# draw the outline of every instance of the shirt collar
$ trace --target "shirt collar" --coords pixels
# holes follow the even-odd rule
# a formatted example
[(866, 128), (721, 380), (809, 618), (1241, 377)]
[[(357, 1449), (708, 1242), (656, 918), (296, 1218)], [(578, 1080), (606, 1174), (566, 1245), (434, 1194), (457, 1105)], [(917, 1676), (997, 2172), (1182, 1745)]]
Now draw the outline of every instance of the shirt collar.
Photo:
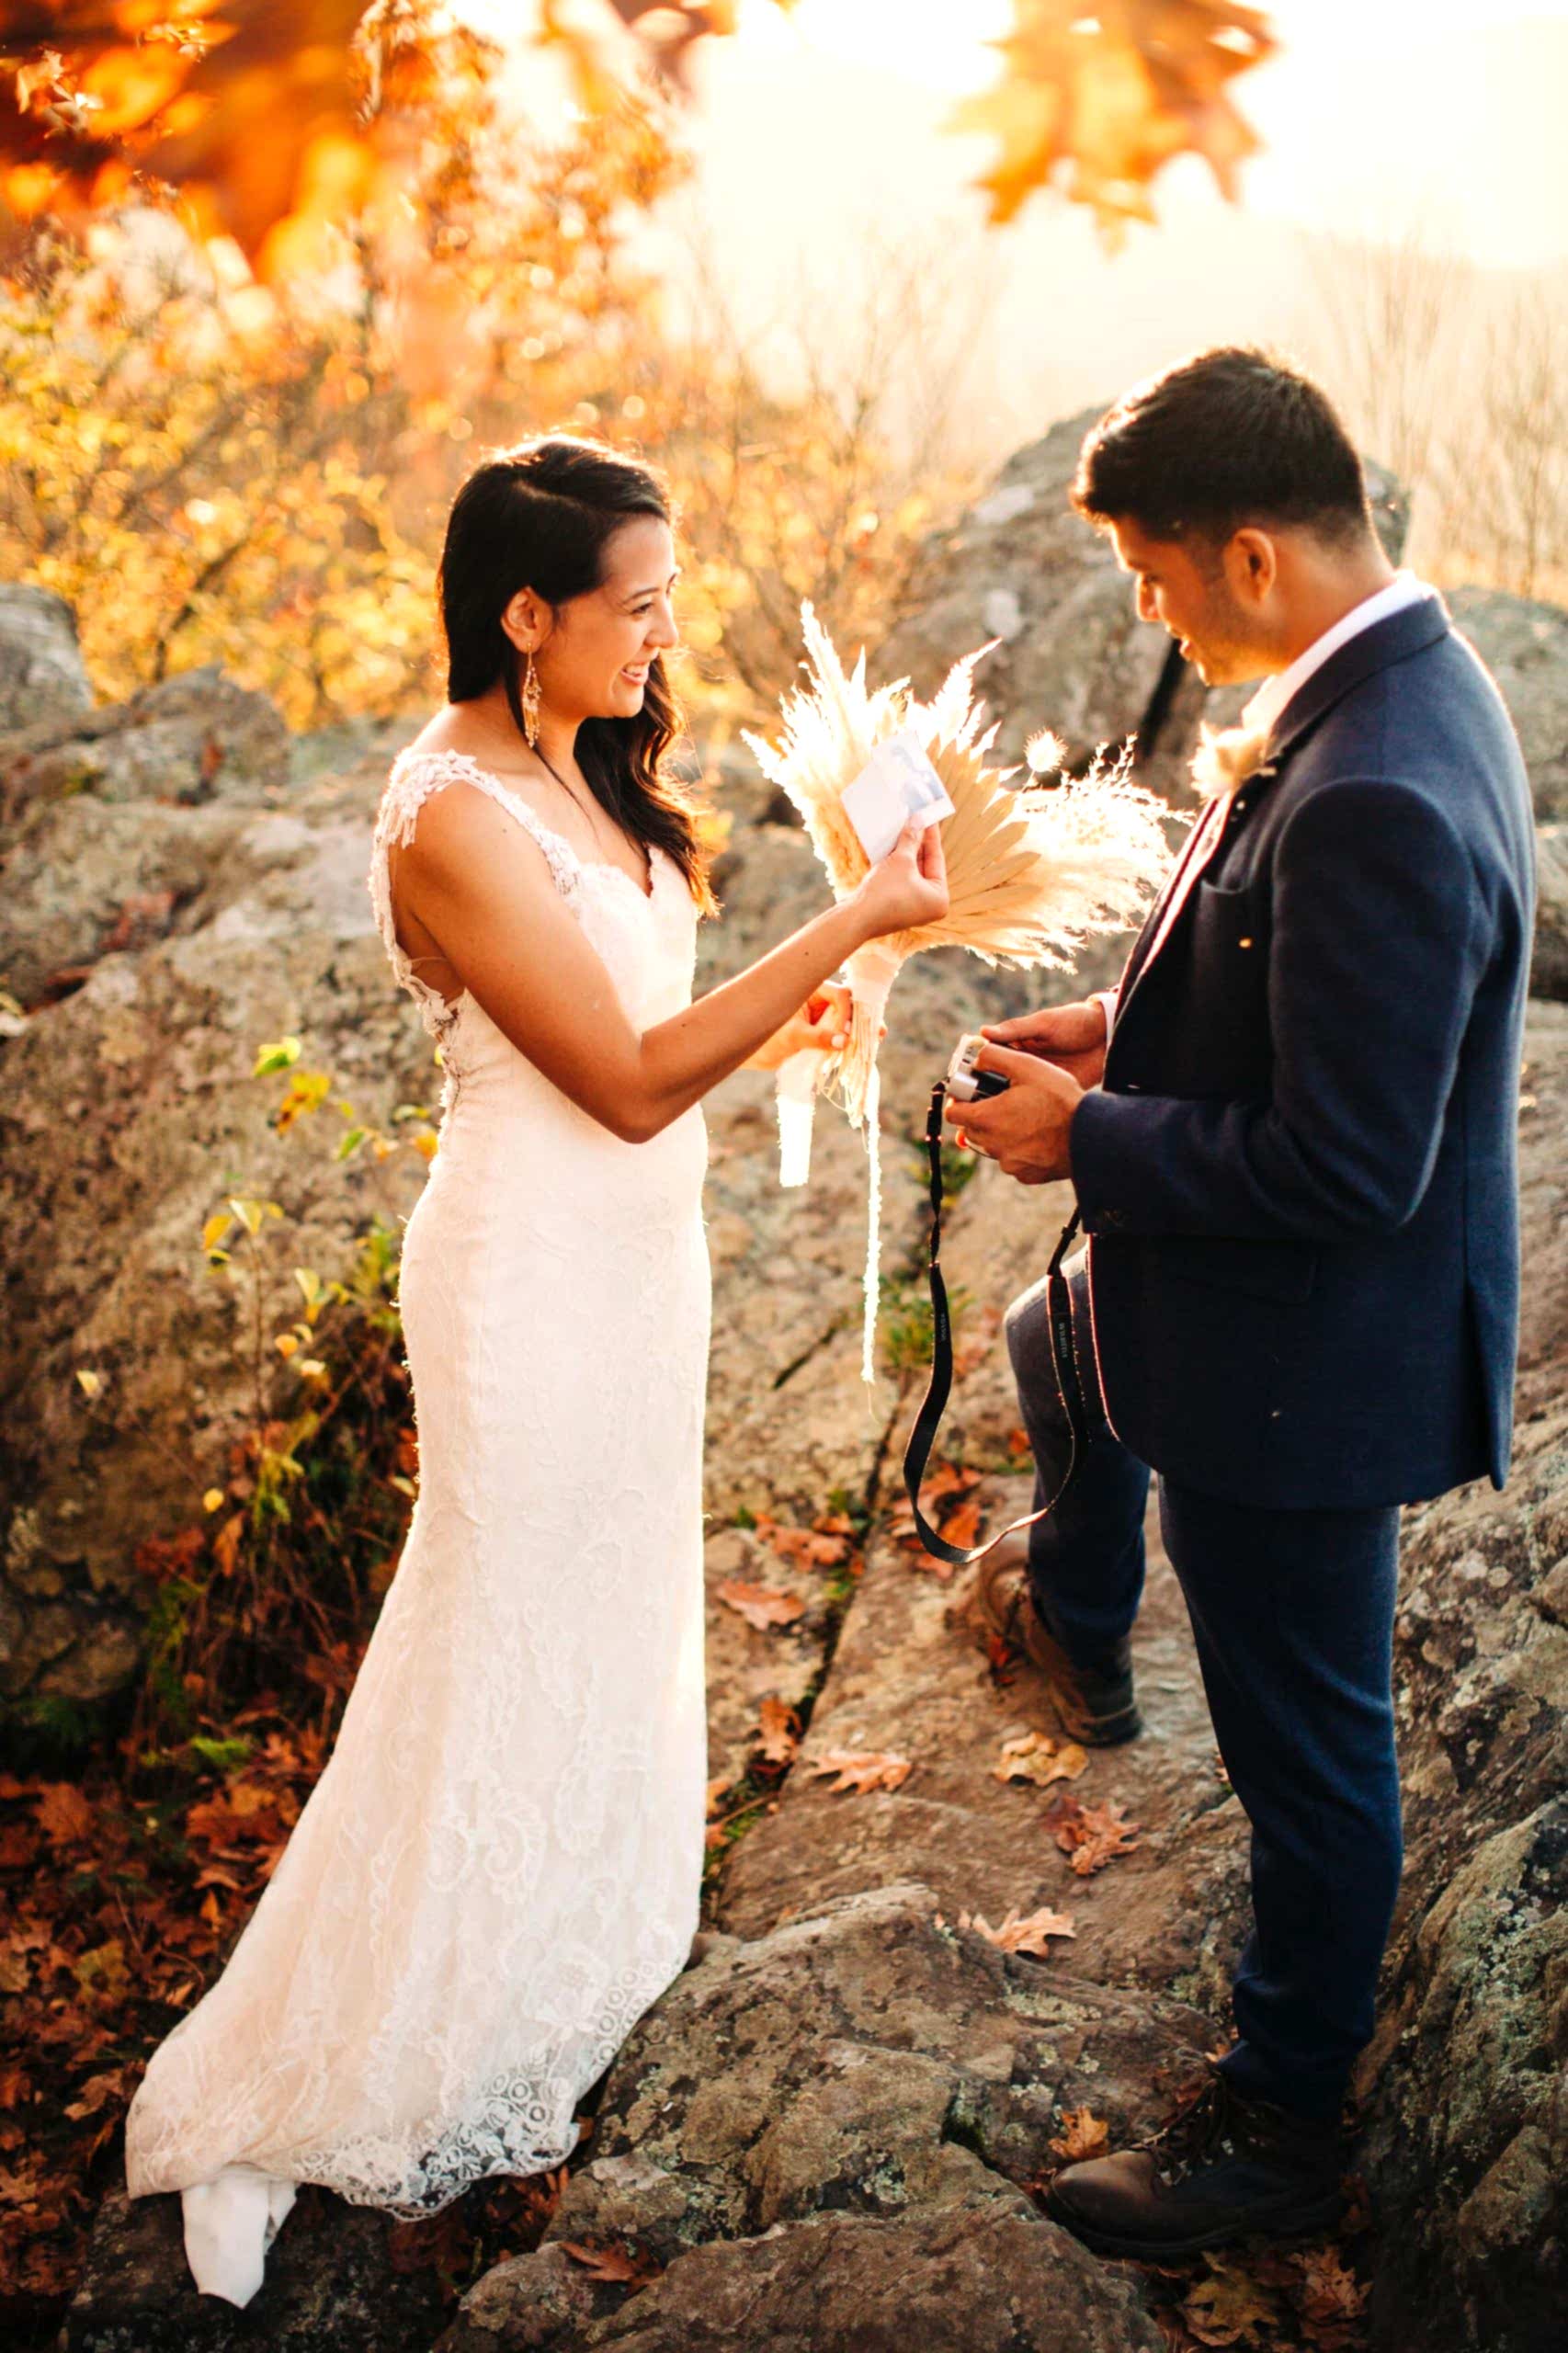
[(1430, 586), (1408, 568), (1401, 568), (1390, 584), (1359, 602), (1317, 639), (1285, 670), (1264, 680), (1241, 713), (1241, 725), (1261, 733), (1270, 732), (1294, 697), (1318, 669), (1352, 637), (1434, 593)]

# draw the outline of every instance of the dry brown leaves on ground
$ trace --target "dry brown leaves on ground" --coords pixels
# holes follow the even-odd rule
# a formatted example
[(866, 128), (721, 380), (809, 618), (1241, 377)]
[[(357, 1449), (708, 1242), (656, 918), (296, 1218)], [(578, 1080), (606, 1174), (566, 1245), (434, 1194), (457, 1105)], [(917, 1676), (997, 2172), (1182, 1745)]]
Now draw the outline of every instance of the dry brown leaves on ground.
[(790, 1624), (804, 1615), (807, 1604), (796, 1594), (738, 1579), (727, 1579), (717, 1587), (718, 1597), (756, 1630), (765, 1631), (773, 1627)]
[(1047, 1809), (1044, 1820), (1058, 1847), (1069, 1857), (1071, 1870), (1080, 1877), (1099, 1871), (1110, 1859), (1132, 1851), (1138, 1846), (1140, 1825), (1125, 1820), (1125, 1807), (1115, 1801), (1086, 1807), (1074, 1797), (1065, 1794)]
[(762, 1763), (778, 1769), (792, 1764), (798, 1750), (801, 1735), (800, 1721), (796, 1711), (780, 1698), (770, 1696), (762, 1700), (756, 1740), (756, 1750)]
[(1072, 1938), (1076, 1935), (1075, 1925), (1070, 1915), (1043, 1906), (1025, 1918), (1016, 1907), (1010, 1908), (1000, 1925), (994, 1928), (983, 1916), (961, 1910), (957, 1918), (960, 1928), (971, 1928), (1002, 1950), (1044, 1958), (1049, 1956), (1048, 1938)]
[(651, 2255), (626, 2245), (594, 2247), (580, 2242), (559, 2241), (561, 2251), (585, 2269), (596, 2281), (641, 2289), (661, 2275), (663, 2268)]
[(906, 1780), (913, 1768), (912, 1759), (896, 1754), (833, 1749), (803, 1763), (801, 1768), (808, 1779), (836, 1775), (830, 1784), (832, 1792), (849, 1791), (862, 1795), (878, 1790), (895, 1790)]
[[(921, 1510), (947, 1542), (964, 1550), (977, 1541), (983, 1518), (981, 1507), (971, 1492), (980, 1484), (981, 1472), (948, 1461), (936, 1465), (920, 1489)], [(926, 1552), (916, 1531), (914, 1509), (906, 1496), (894, 1507), (888, 1525), (894, 1540), (915, 1556), (915, 1563), (945, 1582), (952, 1576), (952, 1565)]]
[(755, 1534), (780, 1557), (806, 1567), (834, 1567), (846, 1565), (854, 1550), (854, 1527), (845, 1514), (831, 1514), (805, 1528), (788, 1525), (764, 1514), (756, 1518)]
[(1086, 1769), (1089, 1760), (1086, 1751), (1076, 1743), (1061, 1743), (1038, 1732), (1030, 1732), (1004, 1742), (998, 1763), (992, 1768), (994, 1777), (1005, 1782), (1025, 1782), (1044, 1787), (1055, 1781), (1076, 1779)]
[(1050, 2148), (1064, 2164), (1081, 2162), (1104, 2154), (1108, 2147), (1109, 2131), (1106, 2121), (1094, 2116), (1087, 2107), (1063, 2111), (1062, 2133), (1051, 2140)]
[[(1196, 2279), (1189, 2267), (1144, 2267), (1145, 2276), (1161, 2304), (1154, 2315), (1170, 2353), (1194, 2353), (1194, 2348), (1239, 2347), (1264, 2353), (1351, 2353), (1365, 2346), (1364, 2318), (1371, 2287), (1348, 2266), (1340, 2246), (1324, 2243), (1303, 2247), (1204, 2255)], [(1347, 2209), (1343, 2231), (1353, 2236), (1365, 2223)]]

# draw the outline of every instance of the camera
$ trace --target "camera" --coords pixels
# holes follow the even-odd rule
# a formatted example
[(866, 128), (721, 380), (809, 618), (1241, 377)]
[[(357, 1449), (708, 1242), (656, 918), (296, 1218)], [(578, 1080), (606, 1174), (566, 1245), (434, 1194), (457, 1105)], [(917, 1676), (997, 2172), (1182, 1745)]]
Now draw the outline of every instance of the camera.
[(961, 1037), (949, 1064), (946, 1086), (949, 1098), (960, 1102), (970, 1102), (989, 1097), (1009, 1089), (1010, 1082), (999, 1074), (975, 1069), (975, 1058), (989, 1041), (977, 1034), (968, 1033)]

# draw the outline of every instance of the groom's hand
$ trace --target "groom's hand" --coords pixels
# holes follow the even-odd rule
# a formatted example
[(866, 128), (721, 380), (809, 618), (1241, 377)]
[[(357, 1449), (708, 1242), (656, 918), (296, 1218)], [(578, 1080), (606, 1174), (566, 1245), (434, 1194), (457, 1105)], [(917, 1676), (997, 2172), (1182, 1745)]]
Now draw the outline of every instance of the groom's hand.
[(948, 1102), (944, 1117), (958, 1129), (957, 1142), (995, 1159), (1005, 1173), (1028, 1185), (1054, 1181), (1069, 1176), (1068, 1136), (1073, 1115), (1086, 1088), (1055, 1063), (987, 1043), (976, 1056), (975, 1068), (997, 1073), (1008, 1080), (1006, 1092), (970, 1103)]
[(1072, 1076), (1084, 1090), (1099, 1085), (1103, 1077), (1108, 1034), (1106, 1008), (1098, 997), (1030, 1013), (998, 1023), (984, 1025), (981, 1033), (985, 1039), (1017, 1051), (1048, 1061)]

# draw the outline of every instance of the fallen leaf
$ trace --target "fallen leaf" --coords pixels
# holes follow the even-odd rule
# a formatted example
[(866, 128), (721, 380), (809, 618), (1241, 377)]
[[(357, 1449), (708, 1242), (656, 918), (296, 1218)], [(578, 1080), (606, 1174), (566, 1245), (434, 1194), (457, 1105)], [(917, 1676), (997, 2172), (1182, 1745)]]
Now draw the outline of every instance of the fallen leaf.
[(122, 1942), (118, 1938), (84, 1952), (73, 1962), (73, 1972), (84, 1991), (94, 1993), (109, 2004), (124, 2002), (130, 1990), (131, 1981)]
[(1140, 1825), (1126, 1821), (1124, 1806), (1113, 1802), (1087, 1807), (1071, 1796), (1058, 1800), (1044, 1816), (1059, 1847), (1070, 1857), (1070, 1868), (1077, 1876), (1087, 1876), (1099, 1870), (1113, 1858), (1132, 1851), (1139, 1843)]
[(837, 1775), (829, 1786), (834, 1792), (850, 1790), (862, 1795), (880, 1789), (892, 1791), (901, 1786), (913, 1769), (913, 1760), (892, 1753), (854, 1752), (834, 1749), (803, 1765), (806, 1778)]
[(1016, 1906), (1010, 1909), (998, 1927), (992, 1927), (982, 1915), (960, 1912), (959, 1927), (971, 1928), (1002, 1950), (1049, 1958), (1049, 1937), (1074, 1938), (1077, 1930), (1070, 1915), (1043, 1907), (1025, 1918)]
[(1276, 2301), (1241, 2268), (1210, 2256), (1210, 2275), (1199, 2283), (1182, 2302), (1182, 2315), (1194, 2336), (1205, 2347), (1266, 2346), (1276, 2334), (1282, 2315)]
[(1365, 2311), (1370, 2290), (1349, 2271), (1334, 2247), (1300, 2251), (1290, 2258), (1300, 2281), (1292, 2295), (1299, 2313), (1308, 2325), (1317, 2328), (1354, 2320)]
[(795, 1621), (804, 1614), (806, 1606), (800, 1596), (738, 1579), (729, 1579), (718, 1586), (718, 1597), (744, 1619), (748, 1624), (760, 1631)]
[(992, 1768), (994, 1777), (1005, 1782), (1024, 1781), (1043, 1787), (1054, 1781), (1075, 1779), (1085, 1770), (1089, 1761), (1085, 1749), (1074, 1743), (1061, 1743), (1038, 1732), (1029, 1732), (1004, 1743), (997, 1765)]
[(981, 1521), (981, 1506), (977, 1501), (970, 1500), (960, 1504), (958, 1508), (941, 1521), (938, 1531), (948, 1542), (957, 1549), (966, 1550), (977, 1541)]
[(1050, 2142), (1051, 2150), (1065, 2163), (1078, 2162), (1096, 2157), (1104, 2154), (1108, 2147), (1109, 2129), (1106, 2120), (1095, 2117), (1087, 2107), (1063, 2111), (1063, 2131)]
[(764, 1698), (759, 1712), (759, 1746), (763, 1759), (770, 1765), (786, 1766), (792, 1762), (798, 1750), (800, 1739), (799, 1721), (795, 1711), (777, 1696)]
[(837, 1566), (846, 1560), (850, 1548), (846, 1539), (848, 1522), (832, 1529), (824, 1527), (804, 1529), (781, 1523), (766, 1515), (758, 1517), (755, 1532), (780, 1557), (810, 1566)]
[(1154, 220), (1148, 185), (1165, 164), (1185, 152), (1203, 156), (1226, 197), (1235, 197), (1238, 165), (1259, 142), (1226, 92), (1227, 81), (1269, 57), (1277, 45), (1266, 14), (1237, 0), (1200, 0), (1174, 8), (1168, 0), (1118, 0), (1118, 7), (1087, 14), (1072, 0), (1017, 0), (1013, 29), (994, 44), (1004, 62), (997, 84), (961, 101), (949, 127), (994, 137), (1000, 151), (979, 184), (991, 194), (990, 220), (1008, 222), (1030, 192), (1048, 185), (1091, 209), (1107, 241), (1113, 243), (1128, 219)]
[(53, 1847), (74, 1844), (88, 1836), (95, 1824), (94, 1808), (79, 1788), (70, 1782), (45, 1784), (39, 1791), (36, 1805), (36, 1819)]
[(607, 2283), (630, 2285), (644, 2283), (659, 2276), (660, 2268), (650, 2257), (637, 2255), (625, 2246), (593, 2247), (579, 2242), (561, 2241), (556, 2243), (565, 2255), (586, 2269), (595, 2279)]
[(69, 2119), (79, 2120), (111, 2105), (118, 2106), (126, 2094), (128, 2077), (135, 2072), (132, 2068), (123, 2067), (105, 2071), (89, 2077), (81, 2088), (77, 2099), (66, 2107), (64, 2112)]
[(711, 1820), (718, 1809), (719, 1804), (723, 1795), (732, 1785), (726, 1777), (720, 1777), (707, 1781), (706, 1813), (708, 1819)]

